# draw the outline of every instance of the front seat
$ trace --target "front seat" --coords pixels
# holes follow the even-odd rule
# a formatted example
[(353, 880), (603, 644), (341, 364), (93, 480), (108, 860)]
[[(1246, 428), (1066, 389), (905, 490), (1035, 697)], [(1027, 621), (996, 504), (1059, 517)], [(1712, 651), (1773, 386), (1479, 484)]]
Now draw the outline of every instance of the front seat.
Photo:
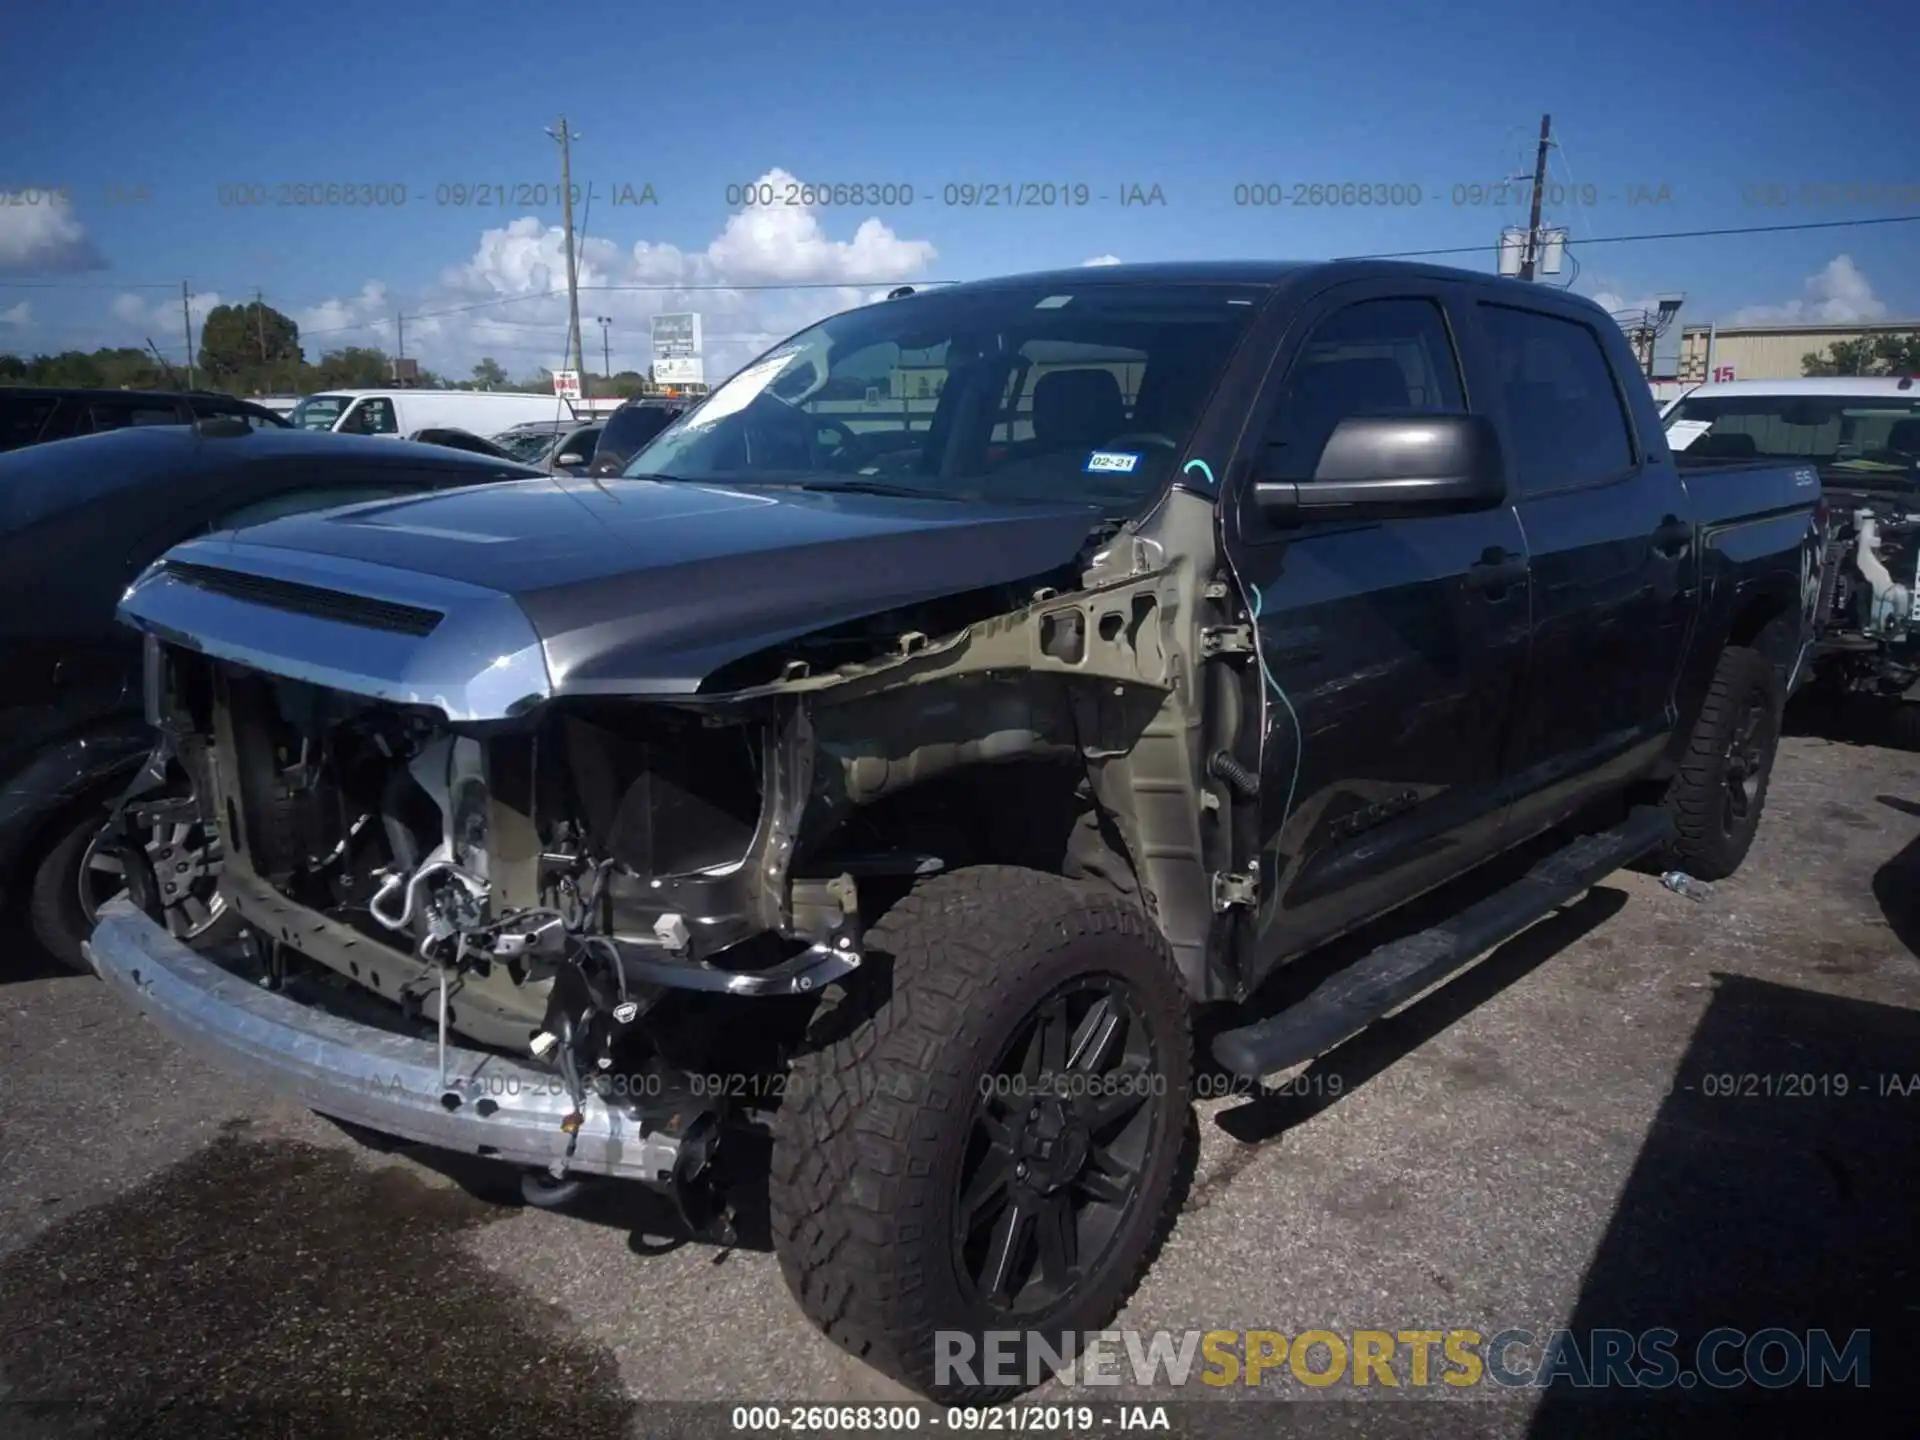
[(1034, 433), (1033, 453), (1092, 448), (1126, 431), (1128, 424), (1122, 393), (1116, 377), (1105, 369), (1079, 369), (1051, 372), (1037, 381), (1033, 394), (1031, 421)]

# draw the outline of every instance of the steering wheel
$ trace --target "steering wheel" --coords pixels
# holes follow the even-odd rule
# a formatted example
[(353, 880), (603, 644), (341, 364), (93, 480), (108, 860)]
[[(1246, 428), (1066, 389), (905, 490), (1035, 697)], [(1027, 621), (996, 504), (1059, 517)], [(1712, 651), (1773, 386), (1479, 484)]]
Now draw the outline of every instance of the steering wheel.
[(819, 445), (819, 430), (824, 427), (838, 431), (842, 437), (842, 444), (833, 453), (854, 443), (856, 436), (849, 426), (837, 419), (825, 416), (806, 416), (810, 428), (808, 432), (808, 448), (815, 468), (825, 468), (819, 464), (824, 455)]

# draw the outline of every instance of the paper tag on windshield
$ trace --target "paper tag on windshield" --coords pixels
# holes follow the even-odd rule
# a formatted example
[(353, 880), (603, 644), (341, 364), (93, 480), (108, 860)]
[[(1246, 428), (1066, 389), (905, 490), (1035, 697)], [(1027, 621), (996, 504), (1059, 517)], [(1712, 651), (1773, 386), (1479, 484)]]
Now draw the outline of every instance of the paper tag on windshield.
[(1119, 452), (1095, 451), (1090, 454), (1083, 473), (1107, 473), (1128, 474), (1135, 470), (1142, 456), (1136, 452)]
[(1683, 451), (1711, 429), (1713, 421), (1674, 421), (1665, 431), (1670, 450), (1677, 452)]

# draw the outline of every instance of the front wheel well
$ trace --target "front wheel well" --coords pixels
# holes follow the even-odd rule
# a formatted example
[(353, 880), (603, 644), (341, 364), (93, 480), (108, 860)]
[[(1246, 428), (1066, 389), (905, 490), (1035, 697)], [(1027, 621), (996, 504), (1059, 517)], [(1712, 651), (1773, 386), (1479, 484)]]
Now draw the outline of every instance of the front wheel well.
[[(812, 851), (823, 869), (844, 855), (902, 854), (935, 858), (946, 871), (983, 864), (1006, 865), (1099, 884), (1124, 895), (1137, 896), (1138, 886), (1133, 860), (1118, 830), (1093, 796), (1084, 766), (1056, 758), (966, 765), (852, 810)], [(863, 883), (862, 892), (887, 888)]]

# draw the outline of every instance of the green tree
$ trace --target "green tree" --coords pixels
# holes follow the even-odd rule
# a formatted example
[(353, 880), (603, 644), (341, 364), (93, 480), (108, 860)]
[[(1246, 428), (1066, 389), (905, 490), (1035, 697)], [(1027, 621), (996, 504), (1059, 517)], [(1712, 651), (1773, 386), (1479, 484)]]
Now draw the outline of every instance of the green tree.
[(302, 389), (372, 388), (391, 384), (392, 370), (391, 360), (384, 351), (374, 347), (349, 346), (323, 355), (313, 370), (313, 384)]
[(282, 313), (257, 301), (241, 305), (214, 306), (203, 323), (197, 364), (213, 380), (230, 380), (246, 373), (298, 367), (303, 360), (297, 323)]
[(1920, 374), (1920, 332), (1884, 334), (1831, 343), (1825, 353), (1810, 352), (1803, 356), (1803, 374), (1809, 377), (1903, 375)]
[(501, 388), (508, 384), (508, 374), (496, 359), (486, 356), (472, 368), (472, 378), (474, 383), (483, 388)]

